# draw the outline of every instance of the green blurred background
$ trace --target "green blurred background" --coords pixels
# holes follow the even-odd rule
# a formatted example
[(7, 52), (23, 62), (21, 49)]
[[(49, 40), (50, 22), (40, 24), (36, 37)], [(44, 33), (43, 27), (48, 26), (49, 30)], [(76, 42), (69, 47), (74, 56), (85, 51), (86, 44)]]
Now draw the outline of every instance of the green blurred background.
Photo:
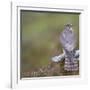
[(48, 65), (48, 64), (53, 56), (58, 55), (61, 53), (62, 53), (62, 48), (60, 44), (59, 38), (60, 34), (64, 27), (64, 24), (71, 23), (73, 26), (73, 28), (77, 36), (77, 47), (75, 48), (79, 48), (79, 13), (69, 13), (53, 12), (42, 12), (23, 10), (21, 10), (21, 41), (21, 77), (23, 77), (23, 73), (31, 71), (34, 69), (39, 68), (39, 67)]

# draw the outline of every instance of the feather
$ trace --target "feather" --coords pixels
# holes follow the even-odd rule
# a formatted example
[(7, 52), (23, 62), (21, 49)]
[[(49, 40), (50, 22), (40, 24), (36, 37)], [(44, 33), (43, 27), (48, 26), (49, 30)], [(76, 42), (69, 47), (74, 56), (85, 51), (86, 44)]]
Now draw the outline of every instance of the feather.
[(63, 31), (60, 36), (60, 42), (64, 50), (65, 54), (65, 62), (64, 69), (68, 71), (74, 71), (78, 70), (78, 65), (74, 59), (75, 59), (74, 56), (74, 51), (76, 43), (76, 40), (75, 35), (73, 31), (72, 26), (68, 24), (69, 25), (66, 25)]

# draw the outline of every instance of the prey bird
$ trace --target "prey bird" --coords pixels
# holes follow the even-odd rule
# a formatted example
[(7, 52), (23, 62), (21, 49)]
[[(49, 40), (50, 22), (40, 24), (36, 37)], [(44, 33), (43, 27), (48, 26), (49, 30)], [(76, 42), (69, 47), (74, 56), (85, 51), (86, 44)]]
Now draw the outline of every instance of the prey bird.
[(64, 30), (61, 32), (60, 37), (60, 42), (62, 46), (63, 50), (63, 51), (65, 54), (65, 59), (64, 70), (69, 71), (77, 71), (78, 69), (78, 63), (76, 59), (75, 58), (75, 51), (76, 43), (76, 39), (75, 34), (72, 27), (72, 24), (67, 24), (64, 26)]

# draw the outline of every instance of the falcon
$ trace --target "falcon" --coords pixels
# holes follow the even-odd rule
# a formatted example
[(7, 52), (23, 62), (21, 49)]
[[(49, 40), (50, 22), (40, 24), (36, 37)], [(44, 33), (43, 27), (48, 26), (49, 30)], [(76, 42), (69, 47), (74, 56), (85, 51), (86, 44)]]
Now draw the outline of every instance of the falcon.
[(72, 24), (67, 24), (64, 26), (64, 30), (61, 32), (60, 37), (60, 42), (62, 46), (63, 50), (63, 51), (65, 54), (65, 59), (64, 70), (69, 71), (77, 71), (78, 69), (78, 63), (74, 56), (76, 56), (73, 54), (75, 54), (74, 50), (75, 52), (76, 43), (76, 39), (75, 34), (72, 27)]

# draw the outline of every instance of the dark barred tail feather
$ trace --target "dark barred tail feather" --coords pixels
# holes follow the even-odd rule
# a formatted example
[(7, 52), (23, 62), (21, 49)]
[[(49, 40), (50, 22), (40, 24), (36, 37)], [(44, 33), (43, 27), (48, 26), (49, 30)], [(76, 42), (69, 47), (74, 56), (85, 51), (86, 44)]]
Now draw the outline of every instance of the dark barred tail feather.
[(72, 52), (67, 52), (69, 51), (65, 50), (66, 54), (65, 59), (64, 70), (69, 71), (78, 71), (78, 63), (76, 59), (74, 57), (74, 52), (70, 51)]
[(76, 60), (66, 57), (65, 59), (64, 70), (69, 71), (78, 71), (78, 62)]

